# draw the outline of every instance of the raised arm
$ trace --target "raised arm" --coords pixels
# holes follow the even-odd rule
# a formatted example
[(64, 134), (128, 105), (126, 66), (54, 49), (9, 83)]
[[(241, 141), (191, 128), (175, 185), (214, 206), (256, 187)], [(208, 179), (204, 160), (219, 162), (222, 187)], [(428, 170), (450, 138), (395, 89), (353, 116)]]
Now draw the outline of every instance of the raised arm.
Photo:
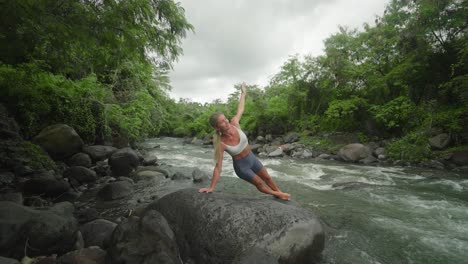
[(232, 118), (231, 122), (235, 124), (233, 125), (239, 126), (239, 123), (241, 118), (244, 111), (245, 98), (246, 90), (245, 82), (243, 82), (241, 88), (241, 93), (239, 101), (236, 115)]
[(220, 174), (222, 169), (222, 165), (224, 152), (224, 148), (223, 146), (219, 153), (215, 167), (213, 171), (213, 174), (210, 186), (207, 188), (203, 188), (199, 189), (199, 192), (204, 192), (209, 193), (213, 192), (216, 186), (219, 179)]

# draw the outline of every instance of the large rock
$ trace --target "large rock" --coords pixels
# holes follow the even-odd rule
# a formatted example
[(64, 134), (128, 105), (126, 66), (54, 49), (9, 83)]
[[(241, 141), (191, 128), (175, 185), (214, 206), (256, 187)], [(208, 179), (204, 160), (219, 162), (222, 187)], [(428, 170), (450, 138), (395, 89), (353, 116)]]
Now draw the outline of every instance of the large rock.
[(81, 152), (73, 155), (68, 162), (68, 165), (73, 166), (81, 166), (89, 168), (92, 164), (92, 161), (89, 155), (85, 153), (81, 153)]
[(117, 181), (119, 182), (114, 182), (107, 184), (99, 190), (98, 195), (99, 198), (106, 201), (118, 199), (129, 196), (131, 194), (132, 194), (134, 189), (132, 183), (131, 183), (127, 181)]
[(85, 224), (79, 228), (83, 236), (84, 242), (84, 246), (87, 247), (93, 246), (97, 246), (101, 248), (105, 248), (111, 237), (112, 233), (117, 225), (117, 224), (107, 220), (103, 219), (97, 219), (93, 221)]
[(97, 176), (96, 172), (92, 170), (82, 166), (74, 166), (69, 168), (64, 171), (63, 176), (64, 177), (68, 178), (73, 185), (76, 186), (87, 183), (92, 183), (96, 182), (97, 178)]
[(203, 194), (194, 189), (184, 189), (165, 196), (149, 206), (148, 209), (156, 209), (167, 219), (176, 236), (183, 262), (194, 261), (198, 263), (231, 263), (236, 259), (255, 259), (256, 253), (252, 253), (251, 248), (257, 248), (266, 255), (270, 256), (282, 263), (313, 263), (318, 260), (324, 245), (324, 232), (320, 222), (316, 216), (309, 211), (299, 207), (291, 201), (285, 202), (276, 199), (245, 197), (222, 193)]
[(49, 197), (58, 197), (64, 193), (69, 191), (70, 187), (69, 183), (63, 180), (59, 180), (43, 178), (36, 178), (26, 181), (23, 186), (23, 189), (25, 193), (33, 194), (42, 195)]
[(127, 176), (139, 166), (140, 162), (139, 157), (135, 151), (130, 148), (123, 148), (113, 153), (109, 159), (109, 163), (113, 176)]
[(10, 202), (0, 202), (0, 255), (19, 259), (23, 257), (25, 253), (25, 245), (27, 245), (27, 255), (31, 256), (55, 254), (63, 254), (73, 249), (78, 229), (76, 220), (73, 216), (73, 212), (74, 208), (72, 204), (67, 202), (55, 204), (52, 208), (37, 210)]
[(455, 151), (451, 157), (450, 160), (456, 164), (460, 166), (467, 166), (468, 164), (468, 151)]
[(108, 248), (107, 263), (120, 264), (183, 264), (179, 259), (179, 253), (174, 234), (167, 222), (161, 214), (154, 210), (148, 210), (140, 217), (132, 216), (125, 221), (118, 225), (112, 235), (111, 246)]
[(448, 134), (444, 133), (443, 133), (436, 136), (429, 138), (429, 142), (432, 148), (442, 150), (440, 149), (444, 149), (449, 146), (450, 142), (450, 137)]
[(61, 160), (81, 151), (83, 144), (82, 140), (75, 130), (71, 127), (67, 125), (63, 124), (57, 124), (45, 128), (34, 138), (34, 142), (43, 148), (52, 158)]
[(83, 152), (89, 155), (94, 162), (101, 161), (110, 158), (110, 157), (113, 153), (117, 151), (117, 148), (111, 146), (99, 145), (95, 145), (91, 146), (87, 146), (83, 147)]
[(358, 143), (352, 143), (354, 144), (349, 144), (343, 147), (339, 150), (338, 156), (345, 161), (349, 161), (356, 162), (360, 160), (364, 159), (370, 156), (371, 155), (371, 151), (368, 147)]

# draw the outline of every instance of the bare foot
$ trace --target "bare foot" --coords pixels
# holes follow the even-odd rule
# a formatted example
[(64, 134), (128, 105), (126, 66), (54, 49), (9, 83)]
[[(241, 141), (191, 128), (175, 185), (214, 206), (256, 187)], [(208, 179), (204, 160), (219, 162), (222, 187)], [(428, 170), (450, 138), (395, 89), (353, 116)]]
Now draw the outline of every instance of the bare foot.
[(289, 201), (291, 196), (291, 195), (287, 193), (283, 193), (277, 196), (274, 197), (281, 199), (282, 200), (284, 200)]

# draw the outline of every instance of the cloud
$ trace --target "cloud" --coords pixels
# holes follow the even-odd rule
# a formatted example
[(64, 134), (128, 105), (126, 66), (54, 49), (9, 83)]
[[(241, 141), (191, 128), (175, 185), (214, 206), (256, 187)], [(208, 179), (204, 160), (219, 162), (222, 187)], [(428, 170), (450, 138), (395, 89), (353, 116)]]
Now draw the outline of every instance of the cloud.
[(200, 102), (209, 102), (218, 98), (225, 100), (234, 90), (233, 85), (243, 81), (264, 86), (291, 54), (306, 54), (319, 55), (323, 47), (323, 41), (337, 30), (338, 25), (347, 25), (351, 27), (361, 26), (365, 22), (370, 22), (374, 20), (376, 14), (382, 14), (388, 0), (362, 0), (358, 1), (336, 0), (258, 0), (254, 1), (238, 0), (234, 1), (204, 0), (199, 1), (185, 0), (180, 3), (184, 7), (187, 20), (195, 26), (195, 34), (189, 33), (183, 44), (184, 53), (174, 65), (174, 70), (170, 75), (173, 89), (169, 94), (174, 98), (185, 98)]

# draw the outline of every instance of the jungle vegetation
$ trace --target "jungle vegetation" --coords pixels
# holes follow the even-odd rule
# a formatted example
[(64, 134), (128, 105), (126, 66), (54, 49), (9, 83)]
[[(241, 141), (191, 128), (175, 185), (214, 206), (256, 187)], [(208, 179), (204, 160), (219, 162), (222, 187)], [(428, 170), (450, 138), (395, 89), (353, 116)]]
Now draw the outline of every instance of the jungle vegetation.
[[(4, 104), (15, 117), (25, 138), (33, 137), (45, 126), (56, 123), (65, 123), (74, 127), (87, 143), (99, 143), (116, 136), (123, 136), (135, 141), (159, 135), (203, 137), (212, 133), (207, 121), (213, 111), (224, 111), (229, 117), (235, 113), (239, 92), (239, 85), (226, 102), (219, 100), (204, 104), (193, 102), (189, 99), (172, 100), (167, 93), (171, 87), (168, 75), (174, 61), (182, 54), (181, 43), (187, 32), (195, 30), (186, 19), (183, 6), (171, 0), (92, 1), (18, 0), (3, 2), (0, 7), (1, 32), (0, 37), (0, 103)], [(450, 134), (455, 146), (467, 144), (468, 104), (468, 0), (392, 0), (373, 24), (364, 24), (362, 29), (351, 29), (343, 26), (325, 40), (324, 54), (319, 56), (290, 55), (265, 88), (250, 84), (242, 127), (252, 135), (279, 134), (294, 131), (306, 136), (335, 131), (360, 133), (362, 140), (390, 138), (394, 139), (388, 150), (395, 155), (410, 147), (419, 160), (428, 156), (427, 138), (431, 129), (436, 128)]]

